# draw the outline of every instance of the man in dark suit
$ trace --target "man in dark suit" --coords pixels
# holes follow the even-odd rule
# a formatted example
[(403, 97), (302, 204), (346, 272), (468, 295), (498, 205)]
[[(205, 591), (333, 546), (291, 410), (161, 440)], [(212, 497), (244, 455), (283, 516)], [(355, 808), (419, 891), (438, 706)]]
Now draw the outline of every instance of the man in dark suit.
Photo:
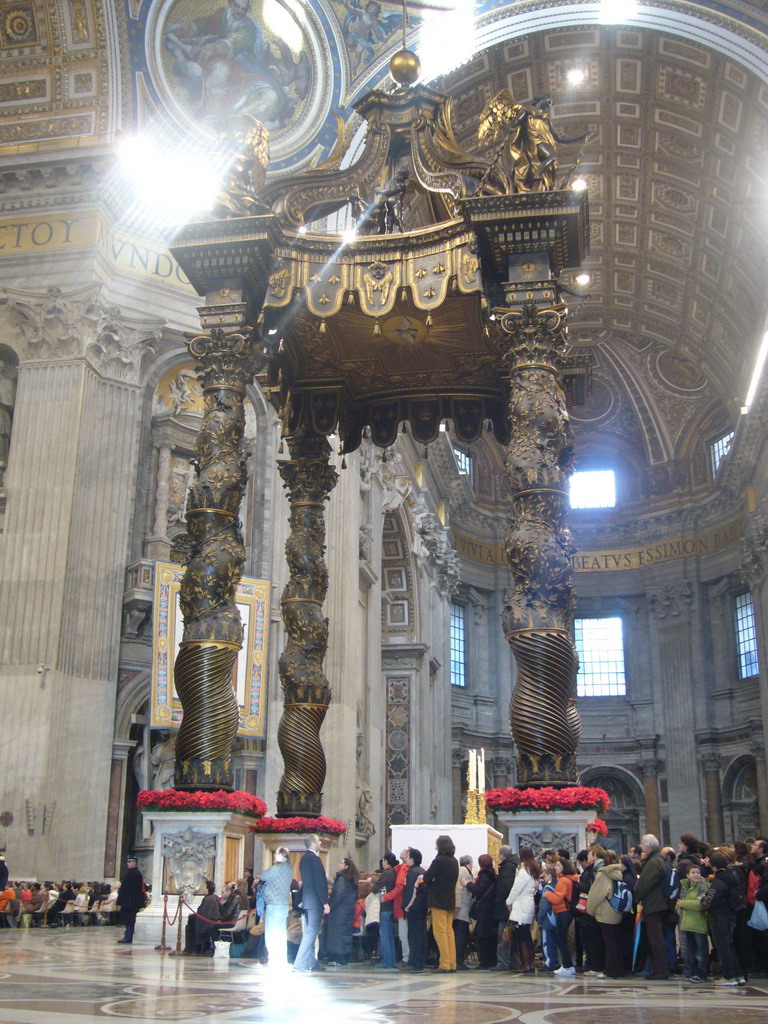
[(329, 912), (327, 879), (319, 853), (322, 844), (318, 835), (312, 835), (305, 838), (306, 853), (302, 856), (299, 866), (301, 882), (301, 902), (303, 931), (301, 943), (294, 962), (294, 971), (302, 972), (325, 970), (318, 965), (314, 950), (315, 941), (321, 926), (324, 914)]
[(120, 944), (131, 944), (133, 940), (136, 918), (139, 911), (146, 906), (146, 892), (142, 875), (138, 868), (136, 857), (130, 856), (127, 859), (127, 870), (119, 888), (117, 900), (120, 910), (120, 923), (124, 925), (125, 933), (121, 939), (116, 941)]

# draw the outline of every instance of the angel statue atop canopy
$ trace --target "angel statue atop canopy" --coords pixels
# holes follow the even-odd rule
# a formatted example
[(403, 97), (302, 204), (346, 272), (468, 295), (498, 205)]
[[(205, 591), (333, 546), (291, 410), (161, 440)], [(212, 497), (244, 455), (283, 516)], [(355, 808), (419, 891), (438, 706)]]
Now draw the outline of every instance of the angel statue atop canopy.
[(519, 192), (548, 191), (555, 189), (557, 169), (557, 144), (572, 144), (586, 141), (590, 136), (590, 130), (574, 138), (561, 137), (551, 124), (549, 111), (554, 103), (550, 95), (536, 97), (530, 105), (516, 103), (508, 90), (501, 90), (481, 113), (477, 139), (484, 146), (499, 144), (498, 159), (505, 148), (509, 152), (514, 173), (515, 190)]

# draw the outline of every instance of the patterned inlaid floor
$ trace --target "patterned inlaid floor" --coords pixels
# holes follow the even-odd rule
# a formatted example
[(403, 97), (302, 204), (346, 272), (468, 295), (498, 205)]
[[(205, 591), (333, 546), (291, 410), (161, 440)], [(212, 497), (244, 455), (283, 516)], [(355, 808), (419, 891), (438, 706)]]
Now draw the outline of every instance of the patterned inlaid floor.
[(110, 927), (57, 930), (0, 931), (0, 1023), (5, 1024), (84, 1024), (108, 1017), (125, 1023), (206, 1021), (215, 1024), (254, 1022), (261, 1024), (492, 1024), (738, 1024), (757, 1024), (768, 1019), (768, 979), (756, 980), (743, 989), (694, 986), (683, 981), (627, 983), (575, 978), (561, 981), (548, 976), (523, 977), (485, 972), (412, 976), (355, 966), (314, 975), (283, 973), (235, 960), (176, 958), (155, 951), (151, 942), (140, 938), (130, 947), (115, 945), (116, 931)]

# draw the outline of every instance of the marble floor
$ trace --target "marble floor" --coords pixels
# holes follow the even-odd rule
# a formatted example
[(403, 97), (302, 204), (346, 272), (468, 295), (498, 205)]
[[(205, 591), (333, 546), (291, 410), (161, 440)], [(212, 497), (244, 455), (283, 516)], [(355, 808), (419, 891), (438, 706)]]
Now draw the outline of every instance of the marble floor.
[(474, 971), (448, 975), (405, 975), (355, 966), (312, 975), (282, 973), (242, 961), (172, 957), (154, 950), (152, 943), (139, 937), (133, 946), (116, 945), (116, 928), (92, 928), (53, 930), (0, 930), (0, 1021), (4, 1024), (87, 1024), (106, 1017), (126, 1022), (185, 1022), (286, 1024), (489, 1024), (514, 1021), (520, 1024), (759, 1024), (768, 1020), (768, 980), (759, 980), (742, 989), (690, 985), (681, 980), (665, 982), (628, 982), (578, 978), (561, 981), (547, 976), (525, 977)]

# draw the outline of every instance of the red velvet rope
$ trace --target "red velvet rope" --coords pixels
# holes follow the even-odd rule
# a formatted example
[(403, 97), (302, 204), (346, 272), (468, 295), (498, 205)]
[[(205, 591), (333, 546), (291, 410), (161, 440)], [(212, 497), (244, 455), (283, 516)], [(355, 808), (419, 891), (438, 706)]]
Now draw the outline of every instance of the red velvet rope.
[(199, 920), (226, 928), (231, 928), (238, 922), (247, 918), (251, 911), (247, 910), (244, 914), (231, 921), (214, 921), (206, 918), (184, 901), (182, 901), (184, 905), (189, 911), (197, 916)]

